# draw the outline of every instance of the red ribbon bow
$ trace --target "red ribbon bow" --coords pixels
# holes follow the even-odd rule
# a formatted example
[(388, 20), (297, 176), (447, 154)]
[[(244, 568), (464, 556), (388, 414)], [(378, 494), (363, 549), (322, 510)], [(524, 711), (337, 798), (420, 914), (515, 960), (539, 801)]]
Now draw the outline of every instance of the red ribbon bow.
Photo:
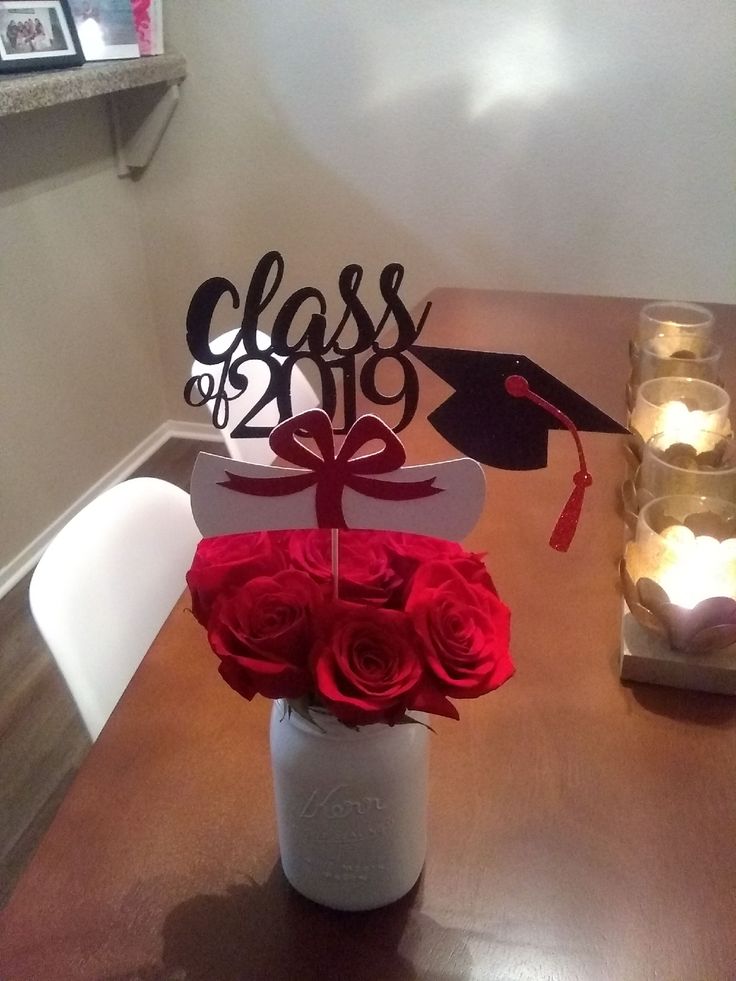
[[(306, 473), (267, 477), (249, 477), (226, 472), (228, 479), (219, 485), (238, 492), (260, 496), (286, 496), (316, 485), (315, 496), (317, 527), (347, 528), (342, 509), (343, 490), (348, 487), (366, 496), (382, 500), (405, 501), (429, 497), (442, 492), (442, 488), (434, 487), (434, 478), (419, 481), (397, 482), (377, 479), (369, 475), (395, 471), (405, 463), (406, 455), (402, 443), (391, 429), (378, 417), (369, 414), (359, 417), (348, 432), (336, 456), (332, 425), (329, 415), (321, 409), (310, 409), (281, 423), (272, 430), (269, 443), (274, 452), (283, 459), (305, 469)], [(354, 459), (355, 454), (366, 444), (375, 438), (384, 444), (380, 450)], [(317, 455), (297, 440), (297, 434), (313, 437), (321, 456)]]

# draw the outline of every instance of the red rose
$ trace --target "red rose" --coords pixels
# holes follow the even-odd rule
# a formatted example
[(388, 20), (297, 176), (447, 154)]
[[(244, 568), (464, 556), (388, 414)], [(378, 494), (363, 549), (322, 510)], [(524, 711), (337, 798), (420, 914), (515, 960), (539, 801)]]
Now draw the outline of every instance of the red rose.
[(359, 725), (381, 722), (394, 723), (403, 716), (411, 696), (422, 677), (421, 646), (409, 617), (398, 611), (338, 602), (325, 607), (318, 628), (318, 639), (312, 651), (310, 661), (318, 696), (339, 720), (349, 725)]
[(291, 530), (286, 541), (290, 565), (306, 572), (315, 580), (322, 583), (331, 580), (331, 533), (329, 529)]
[(447, 563), (467, 582), (483, 586), (497, 596), (496, 588), (483, 560), (483, 556), (477, 553), (463, 552), (460, 556), (448, 558)]
[(476, 697), (497, 688), (512, 676), (514, 669), (508, 650), (509, 640), (510, 612), (491, 587), (481, 581), (467, 581), (461, 572), (462, 562), (437, 561), (424, 564), (415, 574), (408, 593), (406, 609), (426, 647), (427, 666), (437, 689), (445, 696), (460, 698)]
[(376, 532), (371, 534), (380, 535), (387, 549), (395, 555), (409, 558), (418, 563), (443, 558), (458, 557), (466, 554), (459, 543), (429, 536), (402, 532)]
[(385, 546), (391, 557), (393, 566), (404, 582), (408, 581), (419, 566), (430, 561), (445, 560), (458, 565), (458, 569), (465, 579), (484, 583), (495, 591), (492, 581), (487, 571), (481, 554), (466, 552), (458, 543), (428, 536), (397, 532), (380, 532)]
[[(397, 597), (403, 581), (392, 566), (389, 553), (385, 546), (382, 533), (363, 531), (341, 530), (339, 534), (339, 599), (379, 606), (391, 605)], [(289, 538), (289, 553), (292, 566), (308, 572), (316, 581), (332, 587), (331, 535), (329, 530), (318, 529), (291, 532)]]
[(269, 532), (221, 536), (203, 539), (199, 544), (186, 579), (192, 598), (192, 611), (199, 622), (206, 627), (214, 601), (222, 594), (252, 578), (265, 575), (271, 575), (287, 568), (287, 561), (278, 538)]
[(213, 605), (209, 620), (208, 637), (211, 647), (222, 660), (220, 673), (233, 688), (249, 700), (258, 692), (270, 698), (297, 698), (307, 693), (312, 687), (308, 658), (313, 632), (313, 615), (322, 603), (322, 595), (318, 586), (304, 573), (287, 569), (270, 576), (257, 577), (220, 596)]

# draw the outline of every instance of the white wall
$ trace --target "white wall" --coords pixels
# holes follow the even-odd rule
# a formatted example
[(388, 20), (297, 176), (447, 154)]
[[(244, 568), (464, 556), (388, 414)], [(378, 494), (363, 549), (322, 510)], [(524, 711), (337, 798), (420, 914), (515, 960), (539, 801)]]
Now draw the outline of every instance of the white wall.
[(111, 148), (108, 117), (102, 100), (92, 100), (0, 119), (0, 513), (0, 568), (6, 564), (163, 421), (162, 376), (136, 206), (135, 186), (117, 179)]
[(168, 412), (182, 416), (181, 386), (187, 363), (182, 326), (187, 302), (198, 282), (213, 274), (227, 275), (243, 290), (256, 259), (273, 246), (284, 252), (293, 284), (315, 283), (329, 290), (341, 265), (352, 260), (363, 262), (373, 276), (390, 259), (407, 265), (406, 293), (415, 300), (436, 285), (449, 285), (733, 301), (736, 248), (735, 156), (736, 146), (736, 8), (731, 0), (358, 0), (325, 2), (314, 0), (175, 0), (166, 9), (168, 40), (186, 54), (191, 71), (171, 130), (141, 187), (142, 213), (151, 264), (158, 272), (153, 298), (169, 371)]

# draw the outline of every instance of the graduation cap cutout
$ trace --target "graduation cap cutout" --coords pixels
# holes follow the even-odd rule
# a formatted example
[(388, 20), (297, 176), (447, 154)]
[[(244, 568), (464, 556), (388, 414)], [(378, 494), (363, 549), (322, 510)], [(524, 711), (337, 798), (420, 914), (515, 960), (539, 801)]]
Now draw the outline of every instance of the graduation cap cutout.
[[(571, 428), (562, 415), (579, 431), (625, 434), (629, 431), (524, 355), (492, 353), (427, 347), (413, 345), (411, 353), (457, 391), (428, 416), (429, 421), (445, 440), (461, 452), (486, 465), (507, 470), (528, 470), (546, 468), (549, 430)], [(526, 381), (529, 389), (545, 402), (558, 410), (558, 414), (542, 412), (539, 400), (520, 397), (517, 391), (510, 392), (506, 386), (507, 378), (521, 375)]]
[[(273, 450), (284, 459), (284, 432), (293, 440), (305, 430), (300, 423), (282, 428), (291, 417), (291, 377), (303, 362), (311, 362), (320, 374), (325, 420), (309, 415), (309, 425), (321, 431), (323, 448), (333, 458), (327, 469), (307, 460), (305, 447), (289, 443), (293, 461), (313, 472), (311, 477), (276, 467), (276, 475), (241, 470), (255, 465), (233, 463), (205, 453), (195, 472), (195, 481), (249, 494), (252, 503), (260, 497), (271, 499), (265, 509), (257, 508), (261, 528), (289, 526), (283, 522), (297, 520), (289, 507), (279, 518), (268, 517), (276, 500), (316, 484), (317, 510), (330, 480), (339, 484), (346, 472), (332, 463), (349, 460), (352, 479), (385, 472), (360, 470), (375, 454), (354, 460), (355, 427), (373, 416), (355, 417), (355, 387), (375, 405), (392, 406), (403, 400), (404, 412), (392, 435), (409, 425), (418, 405), (418, 378), (412, 356), (456, 389), (454, 394), (429, 414), (428, 420), (446, 441), (473, 460), (451, 461), (431, 469), (478, 463), (509, 470), (528, 470), (546, 467), (549, 430), (567, 428), (575, 441), (580, 466), (573, 476), (573, 489), (549, 541), (559, 551), (568, 549), (580, 516), (585, 489), (592, 483), (578, 431), (626, 434), (625, 428), (524, 355), (425, 347), (417, 343), (432, 304), (427, 303), (416, 322), (398, 294), (405, 270), (397, 263), (386, 265), (378, 282), (387, 309), (375, 324), (358, 296), (363, 271), (357, 264), (344, 267), (337, 283), (346, 310), (332, 331), (328, 325), (326, 300), (320, 290), (304, 286), (286, 299), (275, 316), (268, 348), (259, 339), (258, 318), (274, 297), (284, 273), (284, 260), (278, 252), (267, 253), (257, 264), (244, 303), (242, 325), (225, 349), (210, 344), (210, 323), (220, 299), (226, 296), (237, 310), (240, 297), (233, 283), (219, 277), (207, 281), (195, 292), (187, 315), (187, 341), (191, 354), (209, 370), (188, 379), (184, 398), (192, 405), (230, 403), (246, 392), (248, 383), (244, 369), (248, 362), (260, 362), (268, 375), (267, 385), (232, 431), (238, 438), (263, 437), (268, 430), (248, 423), (259, 410), (275, 402), (279, 424), (271, 429)], [(243, 510), (218, 493), (219, 516), (209, 511), (199, 526), (207, 535), (237, 531)], [(397, 525), (385, 510), (381, 516), (357, 508), (357, 527), (405, 528), (407, 501), (388, 495), (404, 513)], [(393, 394), (380, 392), (377, 380), (381, 363), (388, 360), (403, 370), (403, 385)], [(333, 432), (346, 434), (345, 445), (334, 453), (332, 420), (338, 413), (344, 418), (344, 427)], [(400, 469), (403, 458), (385, 483), (412, 481), (411, 468)], [(446, 511), (415, 499), (413, 507), (428, 507), (425, 518)], [(316, 517), (319, 527), (346, 527), (324, 515)], [(386, 326), (395, 324), (395, 343), (386, 343)], [(348, 502), (357, 489), (348, 482), (341, 485)], [(355, 328), (352, 339), (346, 339), (346, 328), (352, 318)], [(343, 406), (336, 405), (340, 379), (343, 384)], [(438, 532), (445, 537), (463, 537), (454, 530)], [(300, 336), (293, 323), (307, 321)], [(329, 429), (328, 448), (325, 419)]]

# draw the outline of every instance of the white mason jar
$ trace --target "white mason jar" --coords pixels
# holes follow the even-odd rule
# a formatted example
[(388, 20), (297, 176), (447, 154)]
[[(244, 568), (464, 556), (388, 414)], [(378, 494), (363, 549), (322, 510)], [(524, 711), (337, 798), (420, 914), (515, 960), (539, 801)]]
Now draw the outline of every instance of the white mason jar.
[[(324, 712), (314, 713), (322, 732), (293, 712), (289, 715), (283, 702), (274, 702), (271, 718), (270, 739), (279, 843), (284, 873), (297, 892), (318, 903), (339, 910), (368, 910), (394, 902), (407, 893), (419, 878), (426, 855), (428, 732), (424, 725), (368, 725), (354, 731)], [(426, 716), (416, 712), (415, 717), (424, 721)]]

